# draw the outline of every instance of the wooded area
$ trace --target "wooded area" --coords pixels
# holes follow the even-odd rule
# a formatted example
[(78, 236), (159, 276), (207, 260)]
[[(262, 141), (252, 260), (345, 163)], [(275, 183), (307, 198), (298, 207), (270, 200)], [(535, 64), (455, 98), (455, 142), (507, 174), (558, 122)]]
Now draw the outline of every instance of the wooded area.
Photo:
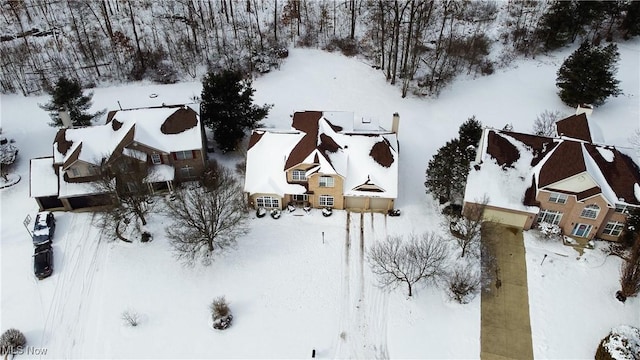
[(596, 42), (637, 35), (640, 12), (638, 1), (576, 2), (534, 1), (402, 0), (165, 0), (4, 0), (2, 6), (0, 45), (0, 92), (29, 94), (49, 90), (60, 76), (77, 79), (86, 87), (108, 82), (122, 82), (144, 79), (162, 83), (171, 83), (186, 79), (198, 79), (209, 70), (233, 69), (248, 73), (266, 72), (278, 66), (290, 46), (317, 47), (331, 51), (338, 50), (348, 55), (361, 54), (393, 84), (398, 84), (402, 94), (432, 95), (437, 93), (458, 74), (484, 75), (520, 56), (533, 56), (538, 52), (566, 44), (580, 37)]

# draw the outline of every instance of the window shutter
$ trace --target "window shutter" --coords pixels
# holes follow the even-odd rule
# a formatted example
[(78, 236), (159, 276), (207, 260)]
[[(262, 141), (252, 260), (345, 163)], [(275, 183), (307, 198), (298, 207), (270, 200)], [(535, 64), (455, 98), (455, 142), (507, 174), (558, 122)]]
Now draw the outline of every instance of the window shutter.
[(173, 152), (175, 153), (172, 153), (174, 160), (177, 160), (177, 153)]
[(192, 150), (192, 155), (193, 159), (196, 159), (196, 150)]

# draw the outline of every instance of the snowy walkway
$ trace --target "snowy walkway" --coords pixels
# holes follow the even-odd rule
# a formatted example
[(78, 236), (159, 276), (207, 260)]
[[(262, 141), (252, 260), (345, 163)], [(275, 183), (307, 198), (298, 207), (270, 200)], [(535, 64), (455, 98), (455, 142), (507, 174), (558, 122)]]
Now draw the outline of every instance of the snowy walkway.
[(499, 226), (495, 235), (486, 240), (496, 258), (497, 265), (496, 280), (492, 285), (490, 290), (482, 293), (481, 302), (481, 359), (485, 360), (494, 359), (533, 359), (533, 355), (528, 296), (527, 277), (524, 242), (522, 231), (509, 227)]

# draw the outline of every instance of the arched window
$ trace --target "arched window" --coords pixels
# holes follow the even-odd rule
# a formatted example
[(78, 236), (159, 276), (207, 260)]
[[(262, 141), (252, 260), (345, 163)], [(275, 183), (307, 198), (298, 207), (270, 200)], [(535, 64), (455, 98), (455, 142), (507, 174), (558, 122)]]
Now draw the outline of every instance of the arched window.
[(593, 219), (597, 218), (598, 215), (600, 211), (600, 207), (595, 204), (591, 204), (586, 206), (585, 207), (582, 211), (580, 216), (586, 218)]

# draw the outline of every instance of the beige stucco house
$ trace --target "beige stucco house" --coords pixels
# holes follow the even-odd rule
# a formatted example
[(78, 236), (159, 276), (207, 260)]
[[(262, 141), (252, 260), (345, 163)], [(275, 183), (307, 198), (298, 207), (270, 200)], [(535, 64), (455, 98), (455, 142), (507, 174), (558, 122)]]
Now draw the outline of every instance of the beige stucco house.
[(172, 190), (176, 183), (199, 179), (205, 167), (206, 153), (204, 149), (204, 131), (197, 112), (185, 105), (166, 106), (120, 110), (108, 112), (106, 124), (79, 128), (63, 128), (56, 133), (52, 148), (52, 156), (31, 159), (30, 170), (30, 194), (38, 203), (40, 210), (75, 210), (88, 209), (113, 203), (116, 199), (112, 194), (102, 192), (96, 183), (101, 177), (104, 169), (118, 166), (120, 170), (125, 171), (134, 165), (144, 165), (148, 172), (144, 180), (149, 188), (154, 193)]
[(594, 237), (615, 242), (623, 231), (627, 210), (640, 206), (640, 169), (632, 159), (612, 146), (594, 144), (586, 114), (579, 110), (578, 113), (556, 123), (558, 137), (545, 137), (485, 128), (475, 163), (470, 172), (466, 189), (464, 208), (480, 203), (485, 196), (488, 200), (485, 218), (524, 229), (528, 229), (541, 222), (558, 225), (566, 236), (590, 239)]
[(317, 208), (348, 209), (358, 211), (376, 211), (385, 212), (394, 208), (394, 202), (397, 195), (398, 165), (398, 146), (397, 133), (399, 117), (396, 113), (392, 119), (391, 130), (385, 130), (369, 119), (358, 119), (350, 112), (304, 111), (295, 113), (292, 118), (292, 128), (283, 130), (269, 129), (257, 129), (252, 132), (248, 147), (244, 190), (250, 206), (257, 208), (283, 208), (289, 204), (306, 205)]

